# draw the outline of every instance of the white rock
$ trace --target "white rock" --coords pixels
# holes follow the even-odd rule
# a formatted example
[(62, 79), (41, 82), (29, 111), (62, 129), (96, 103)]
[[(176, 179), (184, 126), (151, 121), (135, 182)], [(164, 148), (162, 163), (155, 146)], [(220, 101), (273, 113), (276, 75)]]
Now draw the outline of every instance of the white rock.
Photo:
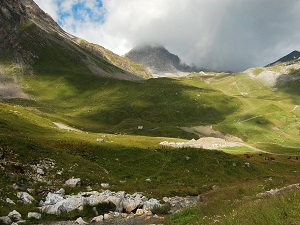
[(140, 216), (144, 214), (144, 210), (142, 209), (137, 209), (136, 214), (136, 215)]
[(79, 178), (72, 178), (68, 180), (65, 182), (65, 185), (71, 187), (75, 187), (80, 185), (81, 179)]
[(127, 213), (130, 213), (137, 208), (143, 204), (143, 203), (140, 199), (126, 198), (124, 198), (122, 203), (123, 207)]
[(167, 197), (163, 197), (163, 201), (166, 203), (167, 203), (171, 200)]
[(107, 220), (114, 219), (114, 216), (110, 214), (106, 214), (108, 213), (104, 214), (104, 220)]
[(14, 203), (10, 198), (6, 198), (6, 201), (7, 203), (15, 205), (15, 201)]
[(126, 213), (121, 213), (121, 217), (123, 218), (127, 218), (128, 214)]
[(24, 204), (30, 204), (34, 201), (36, 200), (31, 196), (31, 195), (26, 192), (18, 192), (17, 195), (18, 198), (22, 200)]
[(91, 223), (94, 222), (102, 222), (104, 218), (103, 215), (102, 215), (95, 217), (90, 221)]
[(41, 219), (42, 215), (40, 213), (34, 212), (29, 212), (27, 216), (29, 218), (33, 218), (39, 220)]
[(101, 187), (105, 189), (111, 188), (109, 187), (111, 186), (107, 183), (101, 183)]
[(54, 193), (59, 195), (63, 197), (64, 197), (65, 193), (65, 190), (62, 188), (60, 189), (56, 192)]
[(82, 225), (89, 224), (83, 220), (82, 217), (78, 217), (80, 218), (77, 218), (75, 222), (78, 224)]
[(152, 216), (154, 214), (152, 212), (148, 210), (144, 210), (144, 214), (147, 216)]
[(160, 202), (156, 199), (151, 198), (151, 199), (145, 202), (144, 201), (143, 208), (145, 210), (149, 210), (151, 211), (155, 206), (160, 207), (161, 207), (161, 206)]
[(46, 173), (42, 170), (44, 169), (38, 168), (36, 169), (36, 173), (40, 175), (44, 175)]
[(59, 194), (51, 193), (49, 192), (46, 198), (46, 202), (45, 200), (44, 205), (53, 205), (57, 203), (58, 202), (62, 201), (64, 198)]
[(148, 178), (147, 177), (146, 182), (151, 182), (151, 180), (152, 179)]
[(22, 217), (20, 213), (18, 211), (14, 210), (8, 214), (8, 216), (11, 220), (15, 221), (19, 221), (23, 219), (20, 218)]
[(0, 217), (0, 224), (9, 225), (13, 222), (12, 221), (9, 216), (2, 216), (4, 217)]

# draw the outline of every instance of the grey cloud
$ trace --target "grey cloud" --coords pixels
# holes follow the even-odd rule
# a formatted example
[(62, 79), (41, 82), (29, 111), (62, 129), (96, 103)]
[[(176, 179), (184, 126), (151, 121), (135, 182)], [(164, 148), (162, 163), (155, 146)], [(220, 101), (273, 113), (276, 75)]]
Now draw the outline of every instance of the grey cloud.
[[(144, 43), (149, 44), (153, 43), (163, 45), (172, 52), (180, 56), (183, 60), (209, 69), (238, 71), (255, 66), (263, 66), (294, 50), (300, 50), (300, 22), (299, 18), (300, 6), (300, 0), (150, 0), (102, 0), (105, 10), (105, 20), (104, 24), (97, 24), (93, 21), (79, 21), (69, 17), (62, 27), (69, 32), (88, 40), (99, 44), (119, 54), (123, 54), (131, 48)], [(57, 0), (34, 0), (41, 4), (48, 13), (57, 18)], [(74, 4), (77, 0), (61, 0), (62, 4)], [(93, 6), (92, 10), (103, 12)], [(89, 3), (96, 0), (84, 0)]]
[[(151, 18), (151, 14), (145, 14), (143, 19), (143, 11), (148, 9), (138, 8), (125, 8), (132, 16), (124, 18), (121, 14), (115, 14), (114, 11), (108, 11), (108, 17), (105, 25), (109, 27), (108, 30), (111, 35), (116, 34), (127, 40), (132, 46), (144, 43), (156, 43), (165, 45), (169, 50), (179, 55), (186, 61), (191, 62), (204, 67), (216, 70), (232, 70), (236, 71), (245, 69), (254, 66), (262, 66), (296, 49), (300, 49), (300, 43), (299, 39), (300, 33), (300, 22), (298, 12), (300, 12), (300, 1), (296, 0), (290, 0), (286, 1), (278, 0), (198, 0), (175, 0), (171, 1), (165, 0), (168, 4), (158, 5), (153, 5), (153, 10), (156, 7), (164, 12), (159, 17)], [(122, 7), (122, 4), (116, 4), (116, 7)], [(129, 0), (136, 3), (139, 0)], [(140, 13), (135, 11), (140, 9)]]

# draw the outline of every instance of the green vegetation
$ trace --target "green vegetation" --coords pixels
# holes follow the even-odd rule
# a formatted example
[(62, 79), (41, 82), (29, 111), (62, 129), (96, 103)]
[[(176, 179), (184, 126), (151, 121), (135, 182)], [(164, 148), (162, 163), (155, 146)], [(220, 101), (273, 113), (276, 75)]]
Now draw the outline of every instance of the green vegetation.
[[(218, 220), (225, 224), (254, 224), (266, 218), (271, 222), (289, 217), (292, 225), (294, 216), (292, 196), (297, 200), (298, 194), (269, 199), (262, 199), (258, 204), (254, 196), (258, 193), (289, 184), (299, 182), (299, 147), (300, 109), (295, 106), (298, 101), (293, 92), (282, 87), (275, 90), (243, 74), (196, 74), (183, 78), (172, 78), (151, 79), (140, 82), (132, 82), (99, 77), (92, 75), (83, 60), (87, 57), (85, 48), (74, 48), (72, 43), (64, 46), (50, 39), (44, 40), (30, 36), (22, 43), (26, 48), (35, 50), (39, 58), (32, 65), (32, 71), (24, 71), (18, 75), (22, 83), (23, 91), (30, 95), (31, 99), (13, 99), (0, 102), (0, 150), (4, 159), (10, 161), (0, 172), (0, 195), (4, 200), (7, 196), (16, 202), (15, 190), (11, 188), (14, 183), (24, 185), (37, 190), (50, 186), (58, 190), (69, 177), (79, 177), (82, 181), (81, 186), (74, 189), (66, 189), (67, 194), (85, 190), (89, 185), (94, 190), (101, 190), (100, 183), (109, 183), (112, 191), (143, 192), (146, 196), (160, 198), (166, 196), (200, 195), (203, 204), (168, 218), (170, 224), (206, 224)], [(179, 127), (193, 127), (201, 125), (211, 125), (214, 129), (243, 139), (248, 146), (231, 148), (218, 151), (191, 148), (177, 149), (160, 146), (161, 141), (186, 141), (187, 139), (198, 138), (196, 134), (184, 131)], [(35, 181), (33, 166), (46, 159), (54, 159), (55, 167), (47, 170), (44, 180)], [(122, 73), (122, 70), (99, 58), (91, 56), (90, 60), (109, 73)], [(31, 206), (17, 205), (24, 215), (42, 199), (38, 192), (33, 194), (37, 201)], [(246, 209), (250, 208), (250, 215), (255, 215), (257, 203), (266, 216), (260, 218), (244, 216)], [(15, 207), (0, 200), (0, 213), (5, 215)], [(68, 131), (57, 128), (53, 122), (63, 123), (78, 130)], [(273, 210), (267, 208), (267, 203), (275, 206), (284, 200), (287, 204)], [(26, 26), (21, 35), (30, 30), (35, 30), (36, 26)], [(166, 213), (169, 208), (157, 208), (157, 213)], [(90, 216), (91, 209), (84, 209), (82, 216)], [(63, 218), (72, 218), (78, 216), (80, 212), (75, 212)], [(8, 67), (7, 71), (19, 72)]]
[(166, 224), (178, 225), (195, 224), (210, 224), (233, 225), (237, 225), (241, 224), (250, 225), (262, 224), (271, 225), (275, 224), (282, 225), (286, 225), (299, 224), (299, 209), (300, 191), (289, 192), (279, 196), (274, 196), (261, 199), (255, 198), (246, 198), (234, 201), (230, 200), (213, 200), (207, 203), (203, 203), (196, 208), (189, 209), (177, 214), (166, 221)]

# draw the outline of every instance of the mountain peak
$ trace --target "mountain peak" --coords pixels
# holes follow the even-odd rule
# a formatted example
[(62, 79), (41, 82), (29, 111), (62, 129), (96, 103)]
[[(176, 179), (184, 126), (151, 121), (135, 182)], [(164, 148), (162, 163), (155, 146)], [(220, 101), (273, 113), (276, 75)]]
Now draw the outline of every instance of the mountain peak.
[(296, 50), (293, 51), (285, 56), (274, 62), (267, 65), (268, 66), (276, 65), (277, 64), (291, 61), (296, 60), (300, 58), (300, 52)]
[(174, 54), (169, 52), (164, 46), (155, 44), (151, 45), (141, 45), (134, 48), (128, 52), (125, 56), (130, 59), (134, 61), (147, 67), (152, 73), (157, 75), (174, 74), (174, 75), (179, 74), (183, 72), (197, 72), (201, 70), (195, 66), (188, 65), (182, 62), (182, 61), (178, 56)]

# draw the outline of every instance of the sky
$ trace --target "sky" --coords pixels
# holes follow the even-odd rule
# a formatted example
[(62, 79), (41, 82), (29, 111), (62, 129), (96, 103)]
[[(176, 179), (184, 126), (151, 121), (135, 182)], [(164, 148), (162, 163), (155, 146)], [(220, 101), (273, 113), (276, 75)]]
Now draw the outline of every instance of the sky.
[(204, 68), (220, 71), (241, 71), (251, 67), (263, 66), (270, 63), (295, 50), (300, 50), (300, 21), (299, 17), (300, 7), (300, 0), (34, 0), (44, 11), (51, 15), (54, 20), (66, 31), (71, 34), (102, 46), (120, 55), (124, 54), (134, 47), (145, 44), (152, 44), (163, 45), (172, 53), (176, 54), (187, 63), (192, 63)]

